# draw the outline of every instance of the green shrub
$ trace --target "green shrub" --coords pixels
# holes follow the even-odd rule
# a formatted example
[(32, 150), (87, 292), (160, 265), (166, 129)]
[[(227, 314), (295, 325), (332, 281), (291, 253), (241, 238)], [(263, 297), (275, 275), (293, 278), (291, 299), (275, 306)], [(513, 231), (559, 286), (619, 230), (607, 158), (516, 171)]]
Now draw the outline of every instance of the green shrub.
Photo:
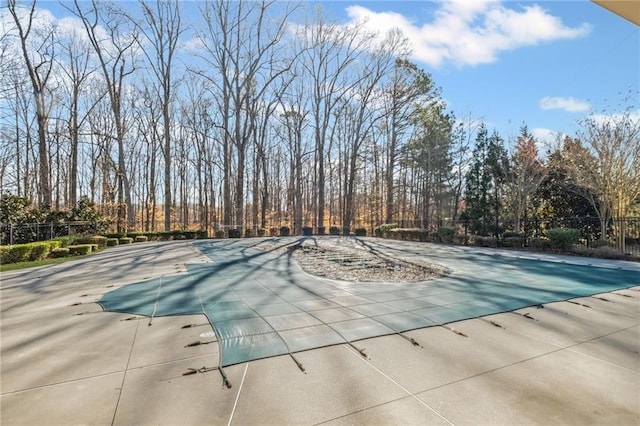
[(69, 255), (73, 256), (80, 255), (85, 255), (91, 253), (92, 249), (92, 245), (90, 244), (80, 244), (76, 245), (72, 245), (67, 247), (69, 251)]
[(185, 230), (181, 232), (181, 236), (182, 235), (184, 239), (196, 239), (196, 231)]
[(318, 226), (317, 229), (317, 235), (325, 235), (326, 229), (324, 226)]
[(539, 237), (528, 238), (528, 247), (535, 250), (548, 250), (551, 248), (551, 244), (549, 240), (547, 238)]
[(550, 242), (552, 250), (553, 249), (565, 251), (570, 250), (573, 245), (578, 243), (580, 239), (580, 232), (578, 229), (570, 228), (553, 228), (546, 231), (546, 234)]
[(489, 236), (476, 236), (475, 239), (474, 243), (476, 246), (485, 247), (493, 247), (491, 248), (497, 247), (497, 242), (495, 237)]
[(228, 238), (241, 238), (242, 234), (241, 235), (241, 230), (237, 229), (233, 228), (235, 229), (229, 229), (228, 234)]
[(6, 253), (2, 253), (2, 257), (0, 258), (0, 262), (4, 264), (12, 263), (25, 262), (29, 261), (30, 256), (33, 248), (32, 244), (20, 244), (18, 245), (6, 246), (2, 246), (2, 249), (7, 248)]
[(570, 251), (574, 254), (581, 256), (587, 257), (591, 257), (595, 255), (595, 250), (581, 244), (577, 244), (573, 245)]
[(157, 241), (168, 241), (172, 239), (173, 239), (173, 235), (171, 231), (167, 232), (159, 232), (154, 235), (154, 239)]
[(257, 233), (259, 237), (264, 237), (266, 234), (266, 229), (264, 228), (258, 228)]
[(464, 234), (455, 234), (453, 238), (453, 242), (456, 244), (463, 245), (468, 245), (470, 240), (469, 236)]
[(517, 236), (509, 236), (511, 237), (507, 237), (503, 238), (503, 244), (505, 247), (516, 248), (522, 248), (524, 245), (524, 241), (521, 237)]
[(108, 238), (104, 236), (95, 235), (93, 236), (84, 236), (80, 237), (76, 240), (74, 244), (94, 244), (98, 245), (99, 248), (105, 248), (107, 245), (107, 240)]
[(72, 236), (68, 236), (58, 237), (54, 240), (60, 242), (60, 246), (57, 247), (65, 247), (69, 245), (75, 245), (79, 237), (74, 235), (70, 235)]
[(606, 246), (602, 246), (597, 248), (593, 251), (595, 257), (599, 258), (610, 259), (614, 259), (621, 260), (628, 259), (629, 257), (617, 249), (612, 247)]
[(46, 241), (5, 246), (0, 246), (0, 263), (7, 264), (11, 263), (35, 261), (42, 260), (48, 258), (52, 250), (61, 246), (62, 242), (59, 240)]
[(245, 236), (246, 238), (250, 238), (253, 237), (253, 230), (249, 228), (245, 229)]
[(67, 247), (59, 247), (51, 250), (50, 255), (51, 258), (60, 258), (69, 256), (71, 250)]
[(512, 231), (507, 231), (502, 234), (503, 239), (510, 238), (517, 238), (515, 237), (522, 239), (523, 237), (521, 233)]
[(348, 227), (343, 227), (342, 230), (342, 235), (345, 236), (349, 236), (350, 234), (350, 228)]
[(121, 237), (123, 238), (119, 238), (119, 244), (132, 244), (134, 240), (133, 238), (129, 237)]
[(429, 241), (429, 234), (427, 230), (419, 228), (393, 228), (387, 232), (385, 238), (400, 240), (415, 241)]
[(155, 232), (151, 233), (148, 233), (147, 235), (151, 241), (165, 241), (170, 240), (170, 233), (166, 232)]
[(332, 235), (340, 235), (340, 228), (339, 228), (336, 226), (331, 226), (329, 230), (329, 234)]
[(103, 236), (98, 235), (93, 237), (93, 244), (97, 244), (99, 249), (107, 248), (106, 247), (107, 238)]
[(169, 240), (181, 240), (185, 239), (185, 236), (181, 230), (173, 230), (166, 233), (167, 235)]
[(106, 243), (107, 247), (117, 246), (119, 243), (119, 239), (117, 238), (107, 238), (107, 239)]
[(269, 235), (273, 237), (278, 236), (279, 234), (279, 228), (275, 227), (271, 227), (269, 231)]
[(128, 235), (125, 233), (107, 233), (109, 234), (104, 234), (105, 237), (110, 238), (118, 238), (118, 239), (126, 237)]
[(10, 246), (0, 246), (0, 264), (2, 264), (11, 263), (7, 261), (9, 252), (10, 252)]
[(395, 223), (391, 223), (393, 224), (383, 224), (376, 228), (375, 227), (374, 233), (376, 237), (379, 237), (386, 238), (388, 233), (393, 229), (395, 229), (399, 226)]
[(134, 242), (138, 243), (141, 242), (146, 242), (148, 241), (148, 237), (145, 235), (137, 235), (134, 240)]
[(219, 230), (215, 231), (215, 238), (220, 239), (224, 239), (226, 236), (225, 231), (223, 230)]
[(356, 228), (355, 231), (355, 235), (358, 236), (366, 236), (367, 234), (367, 232), (365, 228)]
[(427, 240), (431, 242), (437, 243), (441, 243), (443, 242), (442, 237), (437, 231), (433, 232), (429, 232), (427, 235)]
[(281, 227), (280, 228), (280, 236), (289, 236), (290, 234), (290, 228), (287, 226), (283, 226)]
[(32, 247), (32, 250), (29, 256), (29, 261), (34, 261), (43, 260), (49, 257), (50, 253), (53, 249), (61, 246), (61, 241), (45, 241), (43, 242), (39, 242), (31, 243)]
[(209, 238), (209, 236), (207, 230), (202, 229), (197, 231), (196, 232), (196, 239), (205, 239)]
[(453, 241), (454, 236), (456, 232), (455, 228), (451, 227), (440, 227), (437, 231), (437, 233), (443, 243), (452, 243)]
[(398, 228), (396, 228), (384, 233), (385, 234), (380, 234), (382, 238), (394, 239), (399, 240), (404, 239), (404, 235), (407, 230)]
[(313, 233), (313, 228), (309, 226), (304, 226), (302, 229), (303, 235), (306, 236), (311, 236)]

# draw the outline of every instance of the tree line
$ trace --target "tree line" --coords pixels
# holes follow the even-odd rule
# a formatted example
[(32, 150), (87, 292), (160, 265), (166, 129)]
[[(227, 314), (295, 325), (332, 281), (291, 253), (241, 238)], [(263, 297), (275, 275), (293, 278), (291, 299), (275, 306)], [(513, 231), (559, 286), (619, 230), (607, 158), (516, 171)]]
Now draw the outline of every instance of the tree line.
[(398, 30), (381, 35), (367, 31), (362, 23), (345, 26), (331, 19), (320, 7), (276, 1), (221, 1), (200, 3), (198, 19), (185, 20), (180, 1), (140, 1), (135, 4), (75, 1), (62, 3), (73, 19), (65, 21), (48, 19), (35, 0), (27, 7), (8, 0), (2, 14), (5, 28), (0, 40), (0, 183), (3, 191), (22, 197), (42, 209), (71, 210), (86, 196), (112, 224), (115, 231), (140, 230), (202, 229), (208, 232), (236, 230), (257, 236), (259, 230), (289, 226), (294, 234), (301, 234), (304, 226), (323, 234), (329, 227), (372, 229), (380, 224), (396, 222), (421, 227), (440, 226), (445, 222), (468, 221), (477, 233), (491, 232), (486, 225), (500, 218), (512, 220), (514, 231), (521, 231), (521, 219), (530, 216), (598, 215), (605, 226), (609, 217), (630, 215), (640, 196), (640, 150), (638, 121), (630, 109), (605, 119), (589, 116), (583, 120), (580, 134), (563, 139), (544, 157), (525, 124), (515, 140), (507, 140), (481, 123), (458, 119), (447, 107), (433, 78), (411, 61), (409, 42)]

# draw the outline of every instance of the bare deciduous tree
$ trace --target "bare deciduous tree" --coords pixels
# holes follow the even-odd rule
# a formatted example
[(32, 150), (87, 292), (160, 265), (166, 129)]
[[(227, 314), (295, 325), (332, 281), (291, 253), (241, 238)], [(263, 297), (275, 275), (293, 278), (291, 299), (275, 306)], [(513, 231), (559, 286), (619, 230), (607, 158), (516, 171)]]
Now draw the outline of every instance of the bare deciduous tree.
[(362, 28), (357, 26), (345, 27), (332, 22), (327, 22), (321, 9), (317, 9), (314, 17), (305, 25), (300, 27), (297, 35), (302, 41), (301, 54), (306, 76), (310, 79), (311, 91), (309, 98), (311, 103), (310, 118), (314, 131), (315, 153), (315, 164), (314, 183), (317, 190), (316, 223), (318, 228), (324, 230), (325, 226), (325, 202), (326, 176), (325, 163), (328, 159), (327, 154), (331, 151), (327, 146), (335, 113), (340, 107), (340, 100), (348, 97), (353, 85), (349, 71), (351, 66), (365, 50), (366, 37), (362, 38)]
[(171, 105), (173, 94), (175, 90), (174, 71), (174, 60), (178, 44), (179, 38), (183, 32), (179, 2), (174, 0), (156, 0), (154, 8), (145, 1), (141, 0), (140, 5), (142, 9), (146, 26), (139, 26), (142, 35), (151, 48), (147, 49), (146, 45), (141, 46), (155, 78), (155, 84), (157, 95), (161, 102), (162, 108), (163, 147), (162, 152), (164, 160), (164, 227), (166, 232), (171, 229), (171, 206), (172, 198), (171, 187), (172, 165), (171, 157), (172, 135), (172, 122)]
[[(275, 6), (275, 1), (238, 2), (225, 0), (207, 3), (203, 11), (207, 25), (206, 33), (200, 33), (204, 53), (200, 57), (213, 68), (215, 73), (198, 71), (199, 75), (205, 78), (215, 86), (221, 116), (219, 126), (223, 129), (224, 209), (223, 225), (241, 230), (244, 225), (245, 175), (248, 147), (255, 138), (256, 127), (254, 118), (266, 94), (279, 77), (290, 69), (291, 61), (285, 53), (284, 45), (280, 41), (284, 35), (288, 16), (293, 12), (288, 7), (280, 18), (270, 15)], [(235, 165), (235, 173), (231, 172)]]
[(128, 21), (121, 11), (108, 4), (101, 6), (94, 0), (92, 0), (90, 9), (84, 10), (78, 0), (74, 0), (73, 6), (68, 9), (81, 20), (99, 62), (109, 98), (115, 126), (115, 137), (118, 147), (117, 175), (118, 199), (117, 228), (119, 233), (125, 230), (125, 225), (132, 227), (135, 219), (131, 197), (131, 190), (125, 162), (125, 144), (126, 120), (123, 111), (124, 105), (125, 79), (133, 73), (136, 69), (133, 51), (138, 42), (138, 33), (127, 26)]
[(67, 82), (66, 86), (67, 108), (66, 124), (70, 146), (68, 173), (68, 192), (67, 207), (72, 208), (76, 205), (78, 198), (77, 192), (78, 188), (78, 165), (79, 143), (81, 128), (92, 108), (81, 110), (81, 96), (87, 80), (95, 70), (91, 63), (90, 46), (77, 34), (71, 33), (66, 35), (63, 40), (59, 40), (61, 54), (58, 60), (59, 69), (66, 77)]
[[(18, 7), (15, 0), (8, 0), (7, 4), (10, 13), (14, 20), (18, 34), (23, 59), (31, 83), (36, 110), (36, 114), (38, 129), (38, 156), (39, 178), (38, 185), (39, 203), (43, 206), (51, 206), (51, 192), (47, 137), (50, 107), (46, 92), (53, 65), (55, 28), (51, 27), (45, 29), (36, 27), (34, 21), (36, 10), (36, 1), (33, 0), (25, 18), (20, 7)], [(33, 35), (35, 40), (29, 37)]]

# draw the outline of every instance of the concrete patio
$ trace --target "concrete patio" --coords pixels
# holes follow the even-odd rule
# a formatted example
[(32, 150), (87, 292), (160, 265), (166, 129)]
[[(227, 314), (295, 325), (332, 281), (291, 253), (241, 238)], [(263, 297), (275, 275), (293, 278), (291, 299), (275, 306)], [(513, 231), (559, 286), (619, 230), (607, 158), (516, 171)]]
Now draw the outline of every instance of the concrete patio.
[[(302, 372), (288, 354), (224, 367), (232, 388), (225, 387), (219, 369), (183, 376), (190, 369), (219, 366), (220, 354), (214, 333), (205, 315), (151, 317), (133, 314), (106, 312), (96, 303), (104, 294), (126, 284), (186, 272), (186, 264), (210, 261), (190, 241), (144, 243), (112, 248), (89, 257), (57, 265), (4, 273), (0, 277), (1, 327), (1, 424), (6, 425), (51, 425), (90, 424), (102, 425), (321, 424), (576, 424), (640, 425), (640, 264), (495, 251), (496, 263), (510, 256), (537, 256), (541, 261), (597, 264), (602, 267), (638, 271), (638, 286), (574, 299), (405, 332), (405, 336), (419, 342), (419, 347), (397, 334), (356, 341), (358, 347), (366, 348), (367, 359), (346, 343), (295, 353), (306, 372)], [(401, 250), (425, 258), (438, 252), (438, 263), (446, 263), (447, 252), (477, 249), (370, 240), (381, 251)]]

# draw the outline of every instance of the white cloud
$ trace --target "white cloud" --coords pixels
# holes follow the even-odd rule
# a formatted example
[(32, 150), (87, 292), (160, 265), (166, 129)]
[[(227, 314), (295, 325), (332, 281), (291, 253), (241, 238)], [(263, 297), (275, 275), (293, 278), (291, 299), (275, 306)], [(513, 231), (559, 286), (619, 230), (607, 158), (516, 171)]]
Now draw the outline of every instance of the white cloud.
[(628, 123), (636, 126), (640, 126), (640, 108), (633, 110), (630, 109), (625, 112), (611, 113), (595, 113), (588, 116), (588, 119), (600, 125), (605, 124), (609, 124), (614, 126), (618, 124)]
[(537, 142), (538, 151), (541, 156), (548, 152), (552, 152), (560, 148), (563, 140), (566, 135), (560, 132), (545, 128), (534, 128), (530, 131), (534, 138)]
[(362, 6), (350, 6), (345, 10), (353, 22), (366, 20), (368, 29), (384, 33), (394, 28), (399, 28), (411, 42), (415, 59), (437, 67), (446, 62), (452, 62), (461, 66), (470, 66), (495, 62), (500, 53), (519, 48), (562, 39), (572, 39), (585, 36), (591, 31), (591, 26), (585, 23), (575, 28), (566, 26), (558, 17), (551, 15), (539, 5), (529, 5), (516, 9), (506, 7), (502, 2), (493, 0), (455, 0), (438, 3), (439, 7), (435, 13), (435, 19), (431, 22), (420, 24), (396, 12), (374, 12)]
[(560, 109), (569, 112), (585, 112), (590, 110), (591, 106), (588, 102), (579, 100), (572, 97), (545, 97), (539, 100), (539, 107), (544, 110)]

